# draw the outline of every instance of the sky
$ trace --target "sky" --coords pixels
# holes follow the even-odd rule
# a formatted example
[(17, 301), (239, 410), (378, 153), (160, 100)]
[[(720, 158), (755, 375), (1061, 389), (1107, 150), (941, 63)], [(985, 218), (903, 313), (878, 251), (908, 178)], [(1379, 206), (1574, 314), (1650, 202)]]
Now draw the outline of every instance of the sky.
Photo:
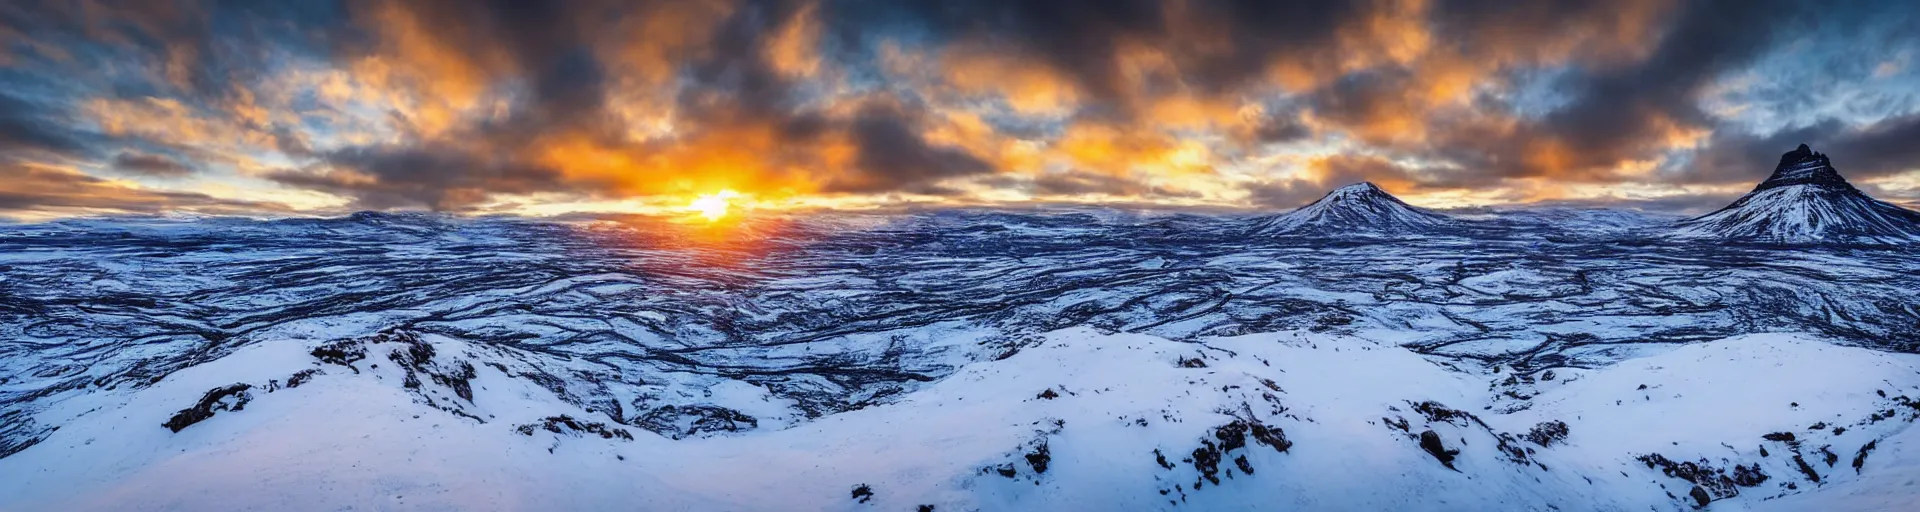
[(1341, 185), (1368, 180), (1416, 205), (1440, 208), (1537, 204), (1608, 206), (1695, 213), (1719, 207), (1765, 178), (1780, 154), (1808, 142), (1869, 195), (1912, 206), (1920, 197), (1920, 30), (1920, 2), (1848, 2), (1624, 0), (1517, 2), (1502, 0), (1265, 1), (1261, 0), (592, 0), (545, 2), (490, 0), (12, 0), (0, 3), (0, 216), (34, 218), (123, 213), (305, 215), (381, 209), (548, 215), (576, 212), (672, 212), (719, 193), (744, 207), (801, 211), (1071, 205), (1258, 212), (1295, 208)]

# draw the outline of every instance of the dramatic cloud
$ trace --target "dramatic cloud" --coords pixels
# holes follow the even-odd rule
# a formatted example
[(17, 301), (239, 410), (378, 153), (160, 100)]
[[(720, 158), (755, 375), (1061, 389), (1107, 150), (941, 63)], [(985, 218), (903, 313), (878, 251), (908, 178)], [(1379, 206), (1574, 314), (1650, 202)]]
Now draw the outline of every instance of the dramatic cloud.
[(93, 177), (69, 170), (31, 165), (0, 164), (0, 213), (54, 213), (63, 212), (86, 213), (154, 213), (168, 211), (192, 211), (212, 213), (244, 213), (283, 212), (288, 209), (283, 205), (270, 203), (219, 199), (201, 193), (156, 191)]
[(732, 188), (769, 205), (1092, 203), (1179, 207), (1291, 208), (1351, 181), (1372, 181), (1417, 203), (1444, 206), (1542, 201), (1695, 208), (1763, 177), (1778, 154), (1803, 141), (1814, 145), (1870, 190), (1920, 197), (1920, 80), (1914, 66), (1920, 8), (1908, 2), (1658, 0), (1510, 2), (1477, 0), (1240, 1), (1236, 0), (574, 0), (549, 2), (421, 0), (222, 1), (25, 0), (0, 9), (0, 164), (48, 189), (44, 195), (10, 184), (13, 211), (58, 208), (148, 211), (193, 207), (245, 208), (269, 197), (301, 210), (424, 209), (485, 212), (684, 204), (690, 197)]
[(65, 127), (66, 121), (60, 118), (50, 107), (11, 95), (6, 91), (0, 89), (0, 159), (23, 157), (35, 153), (76, 154), (87, 150), (85, 136)]
[(191, 173), (191, 169), (184, 165), (174, 160), (164, 156), (129, 152), (122, 152), (114, 158), (112, 167), (116, 170), (127, 173), (161, 177), (182, 177)]

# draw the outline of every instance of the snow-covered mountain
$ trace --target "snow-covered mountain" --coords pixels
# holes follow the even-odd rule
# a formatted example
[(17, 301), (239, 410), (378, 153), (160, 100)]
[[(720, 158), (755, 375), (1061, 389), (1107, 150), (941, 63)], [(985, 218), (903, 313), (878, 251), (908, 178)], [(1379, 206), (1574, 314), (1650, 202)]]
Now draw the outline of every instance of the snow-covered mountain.
[(1784, 154), (1774, 172), (1750, 192), (1718, 211), (1679, 223), (1673, 233), (1682, 238), (1715, 238), (1780, 243), (1854, 242), (1908, 242), (1920, 239), (1920, 213), (1871, 198), (1846, 181), (1835, 169), (1826, 155), (1814, 152), (1803, 143), (1794, 150)]
[(1254, 233), (1260, 235), (1331, 235), (1368, 234), (1410, 234), (1427, 232), (1451, 226), (1456, 222), (1443, 215), (1409, 205), (1369, 182), (1362, 182), (1337, 188), (1314, 202), (1290, 212), (1259, 219), (1254, 226)]
[(1246, 219), (1207, 216), (965, 211), (812, 217), (759, 225), (738, 235), (640, 219), (573, 221), (368, 214), (333, 219), (115, 218), (0, 225), (0, 510), (196, 510), (203, 509), (1120, 510), (1236, 509), (1415, 510), (1873, 510), (1911, 502), (1920, 458), (1920, 316), (1920, 254), (1910, 246), (1780, 246), (1621, 238), (1645, 220), (1633, 213), (1484, 211), (1473, 222), (1493, 225), (1430, 237), (1246, 236)]

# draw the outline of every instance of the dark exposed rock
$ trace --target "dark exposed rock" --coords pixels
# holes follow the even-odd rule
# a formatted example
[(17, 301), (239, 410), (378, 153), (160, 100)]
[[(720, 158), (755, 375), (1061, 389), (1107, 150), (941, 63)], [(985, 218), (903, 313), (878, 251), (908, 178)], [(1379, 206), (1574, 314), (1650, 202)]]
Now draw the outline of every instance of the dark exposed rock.
[(417, 389), (422, 385), (418, 375), (425, 375), (433, 382), (451, 389), (456, 395), (470, 403), (473, 398), (470, 381), (478, 375), (470, 362), (458, 361), (448, 364), (437, 363), (434, 359), (437, 353), (432, 344), (420, 338), (418, 334), (410, 331), (394, 331), (375, 336), (373, 343), (396, 342), (406, 345), (389, 353), (389, 359), (400, 365), (407, 372), (402, 385), (409, 389)]
[(320, 369), (307, 369), (296, 373), (288, 377), (284, 387), (289, 389), (298, 387), (309, 381), (315, 375), (324, 374)]
[(1227, 424), (1215, 428), (1212, 434), (1214, 438), (1220, 441), (1220, 451), (1225, 452), (1246, 446), (1246, 435), (1249, 429), (1246, 421), (1236, 420)]
[[(1209, 438), (1202, 438), (1199, 446), (1192, 451), (1186, 462), (1190, 462), (1203, 480), (1219, 485), (1219, 466), (1230, 452), (1247, 447), (1249, 436), (1256, 442), (1273, 448), (1280, 453), (1286, 453), (1293, 444), (1286, 439), (1283, 430), (1257, 421), (1237, 419), (1213, 429)], [(1232, 460), (1244, 473), (1252, 474), (1254, 470), (1251, 462), (1242, 453)], [(1164, 466), (1171, 468), (1161, 457)]]
[(162, 425), (176, 433), (187, 427), (214, 416), (215, 411), (240, 411), (252, 399), (248, 391), (253, 386), (245, 383), (236, 383), (230, 385), (212, 389), (206, 392), (194, 406), (181, 410)]
[(1184, 358), (1179, 361), (1179, 366), (1183, 368), (1206, 368), (1207, 366), (1204, 360), (1197, 358)]
[(1052, 388), (1048, 388), (1036, 396), (1036, 398), (1049, 400), (1057, 398), (1059, 395)]
[[(366, 355), (366, 349), (360, 340), (354, 339), (329, 341), (312, 350), (310, 354), (321, 361), (332, 364), (352, 367), (352, 363), (365, 359)], [(354, 371), (358, 373), (357, 367)]]
[(1548, 447), (1555, 442), (1564, 441), (1569, 434), (1569, 428), (1563, 421), (1555, 420), (1537, 424), (1525, 436), (1526, 440), (1543, 447)]
[(1286, 453), (1294, 444), (1286, 439), (1284, 431), (1280, 428), (1255, 422), (1250, 425), (1250, 431), (1256, 442), (1274, 448), (1276, 452)]
[(1807, 463), (1802, 455), (1796, 453), (1793, 457), (1793, 460), (1800, 472), (1811, 482), (1816, 483), (1820, 483), (1820, 476), (1811, 465)]
[(1727, 475), (1726, 469), (1717, 468), (1704, 458), (1696, 462), (1675, 462), (1657, 453), (1640, 456), (1636, 458), (1651, 469), (1658, 468), (1666, 476), (1683, 480), (1695, 485), (1694, 490), (1704, 494), (1689, 493), (1697, 502), (1696, 506), (1704, 506), (1706, 502), (1738, 496), (1738, 487), (1754, 487), (1765, 481), (1767, 477), (1756, 464), (1751, 468), (1736, 465), (1732, 476)]
[(1425, 430), (1419, 436), (1419, 443), (1420, 447), (1442, 463), (1445, 467), (1458, 471), (1452, 463), (1458, 454), (1460, 450), (1450, 450), (1445, 447), (1438, 433), (1432, 430)]
[(1712, 501), (1712, 497), (1702, 486), (1695, 485), (1689, 493), (1689, 497), (1695, 501), (1695, 507), (1700, 508), (1704, 507)]
[(1534, 451), (1519, 444), (1513, 435), (1509, 433), (1501, 433), (1496, 437), (1497, 441), (1496, 448), (1502, 453), (1509, 462), (1525, 465), (1531, 462), (1530, 456)]
[(667, 405), (658, 407), (634, 421), (637, 426), (676, 439), (681, 439), (711, 432), (735, 432), (757, 428), (758, 419), (732, 409), (708, 405), (685, 405), (679, 406)]
[(538, 428), (557, 434), (569, 434), (578, 436), (584, 434), (596, 435), (604, 439), (618, 439), (630, 441), (634, 439), (631, 433), (624, 429), (616, 427), (610, 427), (604, 423), (583, 421), (575, 419), (568, 415), (546, 417), (540, 422), (515, 426), (516, 431), (524, 435), (532, 435)]
[(1047, 471), (1051, 459), (1048, 444), (1043, 440), (1029, 452), (1024, 455), (1024, 459), (1036, 474), (1043, 474)]
[(1241, 455), (1234, 458), (1235, 465), (1244, 473), (1250, 475), (1254, 474), (1254, 469), (1250, 462), (1247, 459), (1245, 455)]
[(1443, 422), (1463, 426), (1467, 425), (1462, 421), (1472, 418), (1472, 414), (1448, 408), (1437, 402), (1428, 401), (1411, 404), (1414, 410), (1422, 414), (1431, 422)]
[(1191, 455), (1193, 467), (1200, 473), (1202, 477), (1215, 484), (1221, 483), (1217, 475), (1219, 470), (1218, 466), (1222, 459), (1222, 450), (1212, 441), (1203, 439), (1201, 447), (1195, 449)]
[(1736, 465), (1731, 478), (1735, 485), (1743, 487), (1756, 487), (1770, 478), (1757, 463), (1751, 466), (1741, 465)]
[(1168, 461), (1160, 450), (1157, 448), (1152, 451), (1155, 456), (1156, 463), (1165, 469), (1173, 469), (1175, 466)]
[(1856, 471), (1856, 475), (1860, 473), (1867, 457), (1877, 446), (1877, 439), (1869, 442), (1861, 446), (1851, 464)]
[(874, 495), (872, 488), (866, 484), (860, 484), (853, 488), (851, 492), (851, 498), (855, 500), (859, 503), (867, 503)]

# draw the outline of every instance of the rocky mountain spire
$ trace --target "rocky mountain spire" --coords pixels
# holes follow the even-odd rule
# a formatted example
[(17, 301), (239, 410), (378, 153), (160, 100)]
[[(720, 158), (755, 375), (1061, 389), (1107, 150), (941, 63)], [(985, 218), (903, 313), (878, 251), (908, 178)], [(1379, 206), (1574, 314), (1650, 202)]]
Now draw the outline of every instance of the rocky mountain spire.
[(1847, 182), (1832, 165), (1827, 156), (1803, 144), (1783, 155), (1774, 172), (1751, 191), (1720, 210), (1676, 225), (1675, 235), (1684, 238), (1714, 238), (1779, 243), (1856, 242), (1905, 242), (1920, 240), (1920, 213), (1871, 198)]
[(1855, 190), (1834, 168), (1826, 155), (1812, 151), (1808, 145), (1801, 144), (1794, 150), (1783, 154), (1779, 163), (1773, 173), (1756, 187), (1755, 191), (1787, 186), (1807, 184), (1843, 190)]

